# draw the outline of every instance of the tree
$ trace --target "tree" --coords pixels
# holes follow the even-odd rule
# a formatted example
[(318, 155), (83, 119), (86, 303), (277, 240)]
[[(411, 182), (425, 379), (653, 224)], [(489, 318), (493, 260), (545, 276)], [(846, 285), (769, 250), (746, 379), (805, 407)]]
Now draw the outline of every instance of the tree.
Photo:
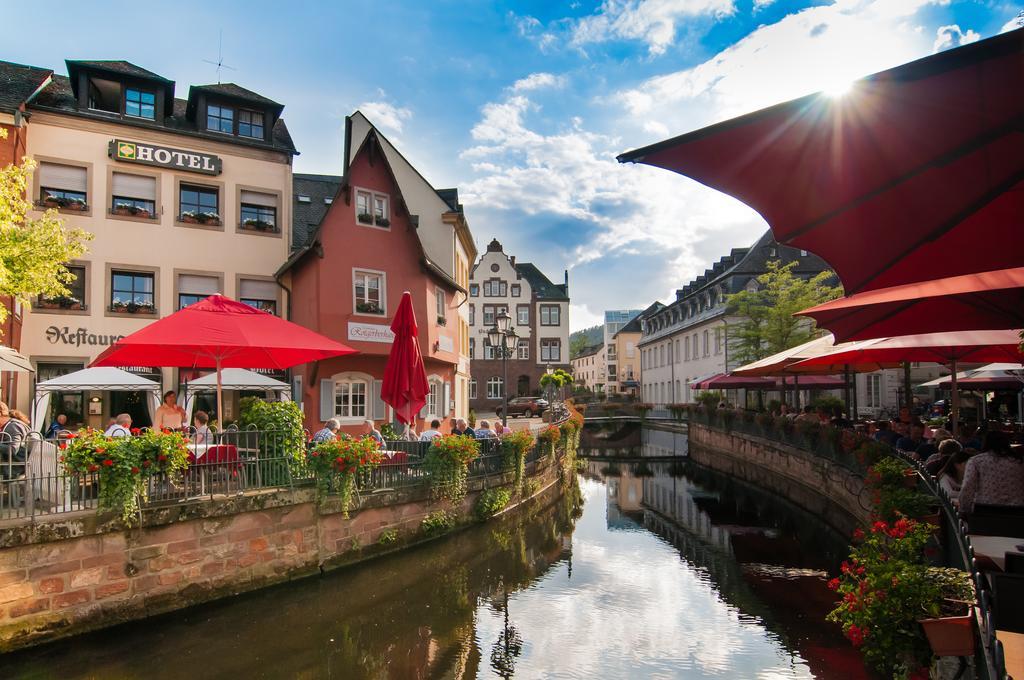
[[(86, 253), (86, 243), (93, 235), (81, 229), (66, 228), (55, 209), (49, 209), (36, 219), (31, 219), (27, 216), (33, 205), (26, 199), (31, 174), (35, 168), (35, 162), (25, 157), (21, 165), (10, 165), (0, 170), (0, 296), (8, 296), (27, 305), (38, 295), (57, 296), (69, 294), (66, 285), (75, 279), (67, 267), (67, 262)], [(8, 312), (6, 306), (0, 305), (0, 323), (6, 319)], [(7, 129), (0, 129), (0, 140), (7, 138)]]
[(808, 279), (803, 279), (794, 273), (796, 261), (783, 265), (778, 259), (767, 262), (767, 272), (757, 277), (759, 287), (756, 291), (745, 290), (729, 296), (727, 302), (729, 313), (740, 318), (738, 323), (730, 327), (729, 347), (732, 358), (744, 363), (754, 361), (808, 341), (816, 336), (816, 326), (810, 318), (793, 316), (798, 312), (842, 295), (842, 286), (830, 285), (835, 278), (834, 272), (826, 270)]

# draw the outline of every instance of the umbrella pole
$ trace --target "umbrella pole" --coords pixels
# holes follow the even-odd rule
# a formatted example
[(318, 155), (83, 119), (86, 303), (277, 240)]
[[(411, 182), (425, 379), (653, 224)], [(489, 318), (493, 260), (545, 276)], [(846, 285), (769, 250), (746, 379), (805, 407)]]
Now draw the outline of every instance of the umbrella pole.
[(219, 356), (216, 360), (216, 379), (217, 401), (217, 413), (221, 431), (225, 431), (224, 413), (222, 399), (222, 387), (221, 360)]
[(844, 365), (844, 381), (845, 383), (844, 388), (846, 405), (847, 411), (850, 411), (852, 417), (851, 385), (850, 387), (850, 371), (848, 365)]
[(801, 407), (801, 397), (799, 384), (798, 375), (794, 375), (794, 404), (795, 408), (799, 411)]
[(905, 405), (909, 411), (913, 411), (913, 402), (911, 380), (911, 371), (910, 362), (903, 362), (903, 381)]
[(957, 382), (957, 369), (956, 360), (951, 360), (951, 408), (950, 412), (952, 421), (952, 432), (955, 438), (959, 433), (959, 394)]

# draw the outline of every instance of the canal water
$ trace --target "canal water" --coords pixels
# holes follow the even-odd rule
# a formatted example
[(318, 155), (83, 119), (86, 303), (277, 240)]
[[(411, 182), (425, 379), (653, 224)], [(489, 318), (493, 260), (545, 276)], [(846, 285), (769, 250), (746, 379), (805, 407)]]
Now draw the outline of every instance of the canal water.
[(527, 513), (489, 523), (401, 554), (225, 601), (113, 628), (0, 657), (0, 679), (304, 678), (704, 678), (757, 679), (866, 677), (858, 656), (823, 618), (832, 601), (824, 581), (842, 557), (846, 542), (806, 513), (762, 491), (689, 462), (683, 435), (629, 429), (587, 433), (585, 466), (561, 496)]

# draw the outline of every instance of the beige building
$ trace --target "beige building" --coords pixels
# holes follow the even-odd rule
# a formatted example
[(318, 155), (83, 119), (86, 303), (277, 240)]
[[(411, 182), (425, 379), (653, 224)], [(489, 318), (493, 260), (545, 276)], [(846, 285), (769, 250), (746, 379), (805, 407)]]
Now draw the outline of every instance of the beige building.
[(599, 344), (584, 348), (571, 362), (575, 384), (595, 392), (603, 391), (607, 377), (606, 354), (604, 344)]
[[(88, 253), (70, 266), (76, 276), (69, 297), (39, 300), (25, 315), (21, 348), (37, 368), (36, 380), (45, 380), (82, 368), (115, 340), (210, 294), (220, 293), (279, 315), (287, 316), (286, 290), (275, 282), (273, 273), (287, 257), (292, 205), (292, 157), (297, 153), (281, 116), (283, 105), (233, 84), (191, 86), (185, 98), (176, 98), (175, 82), (124, 61), (67, 61), (68, 76), (51, 75), (24, 103), (21, 121), (27, 141), (27, 154), (38, 162), (29, 196), (39, 210), (56, 207), (67, 224), (95, 234)], [(73, 424), (105, 425), (110, 415), (128, 410), (140, 425), (149, 421), (141, 396), (132, 393), (88, 392), (64, 394), (53, 400), (50, 416), (64, 411)], [(127, 368), (162, 383), (164, 389), (176, 389), (185, 377), (177, 369)], [(237, 402), (225, 403), (226, 419), (237, 417)], [(32, 387), (25, 381), (19, 403), (31, 401)]]
[(608, 352), (608, 356), (615, 356), (617, 360), (617, 376), (616, 391), (627, 395), (640, 396), (642, 368), (641, 354), (638, 347), (642, 337), (642, 320), (645, 316), (655, 313), (664, 306), (659, 302), (655, 302), (644, 311), (634, 316), (623, 326), (613, 334), (614, 353)]

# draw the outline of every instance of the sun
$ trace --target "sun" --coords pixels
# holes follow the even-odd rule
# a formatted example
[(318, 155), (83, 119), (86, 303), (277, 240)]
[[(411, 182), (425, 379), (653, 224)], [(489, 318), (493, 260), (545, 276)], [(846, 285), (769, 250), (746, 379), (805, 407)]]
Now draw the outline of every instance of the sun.
[(835, 99), (840, 98), (849, 93), (855, 80), (847, 78), (837, 77), (826, 83), (822, 91), (828, 96)]

